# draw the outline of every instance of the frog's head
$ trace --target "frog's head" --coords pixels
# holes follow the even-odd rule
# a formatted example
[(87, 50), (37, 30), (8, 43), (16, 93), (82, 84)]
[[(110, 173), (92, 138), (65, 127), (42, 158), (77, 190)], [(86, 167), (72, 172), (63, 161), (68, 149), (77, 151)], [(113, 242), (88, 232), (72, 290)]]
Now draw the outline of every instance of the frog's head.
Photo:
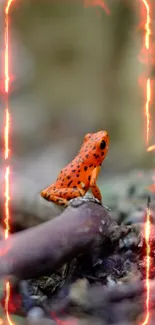
[(97, 155), (100, 157), (98, 158), (100, 163), (102, 163), (102, 162), (105, 158), (108, 151), (109, 143), (109, 136), (107, 131), (100, 131), (95, 134), (94, 135), (94, 140), (96, 144), (96, 155)]
[(84, 146), (83, 148), (87, 154), (89, 161), (90, 163), (91, 161), (93, 165), (100, 165), (106, 156), (108, 150), (109, 142), (109, 136), (107, 131), (101, 131), (94, 133), (90, 133), (85, 136), (84, 141)]

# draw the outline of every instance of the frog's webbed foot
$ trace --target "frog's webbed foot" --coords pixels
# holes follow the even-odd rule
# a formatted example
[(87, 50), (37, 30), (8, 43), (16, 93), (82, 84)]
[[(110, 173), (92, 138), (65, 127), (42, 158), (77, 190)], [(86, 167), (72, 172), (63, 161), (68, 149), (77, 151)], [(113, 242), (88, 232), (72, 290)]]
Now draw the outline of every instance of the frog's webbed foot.
[(90, 194), (86, 194), (86, 195), (82, 197), (78, 197), (70, 200), (69, 203), (69, 205), (73, 207), (77, 207), (84, 203), (90, 203), (88, 202), (96, 203), (102, 206), (107, 210), (109, 211), (112, 210), (108, 207), (102, 204), (102, 202), (96, 198), (91, 196), (88, 195)]
[(86, 201), (84, 202), (92, 202), (97, 203), (105, 208), (106, 210), (111, 211), (111, 209), (103, 204), (101, 201), (94, 197), (93, 197), (88, 193), (82, 198)]
[(72, 199), (69, 201), (69, 205), (73, 207), (77, 207), (85, 203), (87, 203), (91, 202), (96, 203), (100, 205), (102, 205), (100, 201), (98, 199), (91, 197), (87, 197), (83, 196), (85, 197), (79, 197)]

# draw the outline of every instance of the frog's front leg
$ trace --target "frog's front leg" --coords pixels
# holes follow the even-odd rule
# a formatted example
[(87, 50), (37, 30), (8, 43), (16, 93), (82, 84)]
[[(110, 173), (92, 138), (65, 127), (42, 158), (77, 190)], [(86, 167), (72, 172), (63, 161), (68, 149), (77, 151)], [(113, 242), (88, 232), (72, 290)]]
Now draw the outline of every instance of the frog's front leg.
[(41, 192), (41, 196), (43, 196), (46, 200), (51, 201), (59, 205), (67, 206), (68, 205), (70, 200), (76, 198), (76, 197), (80, 197), (85, 195), (85, 191), (83, 189), (75, 188), (51, 188), (51, 190), (50, 187), (45, 190)]
[(90, 187), (95, 198), (97, 198), (100, 202), (102, 201), (102, 197), (99, 189), (97, 185), (96, 184), (97, 178), (100, 171), (100, 166), (98, 166), (95, 168), (94, 169), (91, 176), (90, 183)]

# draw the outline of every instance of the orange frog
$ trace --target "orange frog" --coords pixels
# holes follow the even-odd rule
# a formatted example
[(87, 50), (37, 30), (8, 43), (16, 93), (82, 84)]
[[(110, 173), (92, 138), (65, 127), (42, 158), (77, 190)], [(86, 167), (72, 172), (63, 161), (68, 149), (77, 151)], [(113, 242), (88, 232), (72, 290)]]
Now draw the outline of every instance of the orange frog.
[(108, 150), (109, 142), (109, 137), (107, 131), (100, 131), (96, 133), (89, 133), (84, 137), (84, 141), (78, 154), (66, 167), (62, 169), (55, 183), (51, 185), (45, 189), (41, 192), (41, 196), (47, 200), (52, 201), (57, 204), (67, 206), (70, 200), (79, 197), (83, 197), (90, 187), (95, 198), (96, 198), (101, 202), (102, 199), (100, 191), (96, 183), (97, 177), (100, 170), (101, 165), (106, 156)]

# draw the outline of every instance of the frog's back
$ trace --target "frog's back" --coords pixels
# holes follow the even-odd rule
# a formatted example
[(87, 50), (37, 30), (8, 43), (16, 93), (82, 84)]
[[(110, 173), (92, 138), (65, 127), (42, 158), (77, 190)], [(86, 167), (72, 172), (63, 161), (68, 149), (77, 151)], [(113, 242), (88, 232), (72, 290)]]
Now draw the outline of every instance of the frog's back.
[[(84, 141), (77, 155), (67, 166), (63, 168), (58, 177), (55, 184), (57, 188), (68, 187), (76, 187), (81, 185), (79, 184), (84, 184), (86, 189), (87, 189), (89, 185), (90, 179), (93, 169), (101, 164), (105, 157), (108, 149), (108, 135), (106, 131), (98, 131), (100, 132), (87, 134), (84, 139)], [(103, 141), (104, 142), (103, 149), (101, 146), (101, 142), (103, 145)]]

